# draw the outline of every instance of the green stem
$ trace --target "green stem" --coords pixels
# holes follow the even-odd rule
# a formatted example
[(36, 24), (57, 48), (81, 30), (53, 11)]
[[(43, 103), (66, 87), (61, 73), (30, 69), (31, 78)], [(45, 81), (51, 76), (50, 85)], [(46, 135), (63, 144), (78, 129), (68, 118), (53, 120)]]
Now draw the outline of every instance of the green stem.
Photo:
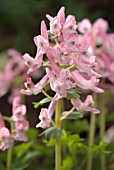
[(7, 158), (7, 169), (5, 170), (10, 170), (11, 166), (12, 153), (12, 148), (10, 148), (8, 149)]
[[(88, 158), (87, 166), (87, 170), (92, 170), (92, 156), (90, 148), (92, 144), (94, 144), (95, 131), (96, 125), (96, 115), (92, 113), (91, 113), (90, 117), (90, 121), (89, 136), (89, 148), (90, 152)], [(97, 94), (94, 94), (93, 98), (94, 98), (95, 105), (96, 107), (97, 95)]]
[[(8, 147), (7, 158), (6, 170), (11, 170), (11, 166), (12, 154), (12, 147), (10, 147), (9, 149)], [(12, 123), (10, 124), (11, 128), (11, 135), (13, 132), (13, 128), (14, 124)]]
[[(105, 98), (103, 93), (101, 97), (100, 108), (100, 112), (101, 110), (100, 117), (100, 140), (103, 140), (105, 130), (106, 126), (106, 120), (105, 105)], [(101, 170), (106, 170), (106, 165), (105, 167), (106, 162), (105, 164), (106, 160), (106, 159), (105, 155), (101, 155), (100, 159), (101, 165)]]
[[(55, 170), (60, 170), (61, 168), (61, 140), (60, 136), (57, 136), (56, 139), (55, 154)], [(61, 103), (62, 105), (61, 99), (58, 99), (56, 106), (56, 113), (55, 118), (56, 126), (57, 128), (61, 128)]]
[(101, 110), (100, 117), (100, 140), (103, 140), (105, 130), (106, 122), (105, 109), (104, 110), (105, 105), (105, 101), (104, 97), (105, 99), (104, 95), (100, 96), (102, 97), (101, 100), (100, 105), (101, 103), (100, 108), (100, 112)]

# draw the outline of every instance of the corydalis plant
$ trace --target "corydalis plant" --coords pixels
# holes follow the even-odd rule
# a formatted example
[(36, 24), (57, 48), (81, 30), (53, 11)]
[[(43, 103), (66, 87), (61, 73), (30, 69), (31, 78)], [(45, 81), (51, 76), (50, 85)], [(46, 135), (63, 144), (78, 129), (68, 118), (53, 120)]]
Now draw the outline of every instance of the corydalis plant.
[[(4, 151), (5, 150), (14, 145), (14, 140), (17, 141), (22, 141), (26, 142), (28, 139), (28, 138), (25, 132), (29, 129), (29, 122), (25, 120), (24, 115), (25, 117), (26, 111), (26, 106), (21, 104), (20, 103), (20, 97), (18, 96), (16, 96), (13, 101), (12, 110), (12, 116), (10, 117), (2, 116), (4, 115), (0, 114), (0, 150)], [(9, 130), (5, 125), (5, 124), (4, 120), (9, 122), (11, 127), (11, 131), (9, 131)]]
[[(96, 114), (100, 111), (94, 108), (93, 107), (94, 102), (91, 95), (87, 96), (86, 100), (83, 102), (79, 98), (80, 96), (77, 89), (78, 88), (82, 89), (83, 91), (87, 90), (92, 91), (96, 93), (101, 93), (104, 91), (97, 86), (99, 83), (99, 78), (102, 76), (93, 70), (93, 69), (97, 64), (95, 60), (96, 58), (91, 47), (92, 43), (89, 39), (80, 39), (80, 38), (77, 32), (77, 24), (74, 16), (69, 14), (65, 20), (65, 15), (64, 13), (65, 9), (63, 6), (58, 12), (57, 16), (53, 17), (49, 15), (46, 15), (50, 23), (50, 28), (48, 31), (44, 20), (41, 23), (41, 35), (35, 36), (34, 40), (36, 47), (37, 45), (37, 50), (36, 57), (32, 58), (28, 53), (23, 56), (25, 63), (29, 68), (28, 73), (29, 74), (42, 66), (44, 67), (46, 72), (44, 76), (38, 83), (34, 84), (29, 76), (25, 84), (26, 89), (22, 89), (20, 93), (28, 95), (34, 94), (35, 96), (41, 92), (47, 97), (51, 101), (48, 108), (42, 108), (39, 116), (40, 122), (35, 126), (38, 127), (45, 128), (49, 128), (51, 121), (55, 128), (60, 129), (62, 121), (74, 111), (74, 110), (86, 112), (90, 111)], [(61, 162), (61, 156), (60, 137), (61, 136), (57, 135), (56, 140), (56, 170), (60, 170)], [(70, 111), (66, 111), (64, 115), (62, 115), (61, 105), (62, 99), (68, 99), (73, 106)], [(44, 88), (49, 81), (50, 85), (50, 89), (55, 92), (54, 97), (49, 96), (44, 90)], [(52, 118), (56, 110), (55, 122), (53, 122)], [(44, 55), (46, 55), (46, 59), (45, 60)]]

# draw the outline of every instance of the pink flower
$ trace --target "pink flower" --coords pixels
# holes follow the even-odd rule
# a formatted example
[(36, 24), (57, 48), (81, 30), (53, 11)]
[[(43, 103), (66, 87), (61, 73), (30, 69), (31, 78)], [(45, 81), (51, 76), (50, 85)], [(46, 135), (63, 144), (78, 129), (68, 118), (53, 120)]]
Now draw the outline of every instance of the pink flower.
[(69, 36), (68, 36), (66, 40), (65, 41), (64, 47), (65, 46), (68, 52), (73, 53), (80, 51), (79, 50), (78, 45), (79, 41), (78, 36), (77, 34), (73, 34)]
[(40, 68), (42, 64), (43, 54), (38, 53), (40, 54), (36, 55), (35, 59), (34, 57), (33, 59), (29, 54), (25, 53), (27, 54), (24, 54), (23, 59), (24, 57), (25, 63), (29, 68), (28, 72), (27, 73), (29, 74), (35, 70), (36, 69)]
[(96, 32), (100, 31), (101, 32), (106, 32), (108, 29), (108, 22), (105, 20), (101, 18), (100, 18), (96, 20), (93, 25), (93, 31)]
[(19, 141), (24, 141), (24, 142), (28, 141), (28, 136), (23, 132), (19, 131), (15, 131), (13, 135), (14, 140)]
[(65, 16), (64, 12), (65, 8), (63, 6), (59, 11), (56, 17), (54, 17), (54, 18), (49, 15), (47, 15), (45, 16), (49, 19), (50, 23), (50, 32), (55, 35), (59, 35), (59, 33), (60, 33), (65, 21)]
[(51, 118), (53, 115), (55, 110), (56, 104), (56, 102), (57, 94), (56, 94), (50, 104), (49, 103), (48, 109), (46, 108), (42, 108), (40, 113), (39, 118), (41, 120), (36, 126), (37, 128), (42, 127), (40, 128), (45, 128), (50, 127), (51, 119)]
[(38, 48), (38, 52), (42, 53), (43, 55), (45, 53), (49, 46), (48, 36), (47, 29), (45, 23), (45, 21), (42, 21), (41, 26), (41, 35), (39, 35), (35, 37), (34, 36), (34, 41), (36, 45)]
[(76, 33), (76, 29), (77, 27), (75, 17), (71, 15), (70, 15), (68, 16), (67, 17), (65, 23), (62, 30), (64, 39), (66, 39), (69, 35), (74, 34)]
[(114, 33), (110, 33), (112, 34), (108, 34), (106, 37), (106, 40), (104, 42), (104, 51), (110, 56), (113, 61), (114, 61)]
[(92, 106), (94, 103), (93, 99), (91, 95), (88, 95), (85, 101), (83, 102), (79, 99), (76, 100), (72, 99), (71, 102), (74, 106), (75, 108), (76, 106), (77, 111), (84, 112), (91, 112), (95, 114), (101, 113), (100, 112), (98, 109), (92, 108)]
[(29, 128), (29, 122), (24, 120), (19, 120), (17, 121), (16, 121), (15, 125), (15, 129), (19, 131), (27, 131)]
[(61, 25), (58, 18), (56, 17), (54, 17), (52, 21), (51, 19), (50, 26), (50, 32), (55, 35), (58, 35), (60, 33), (61, 29)]
[(40, 121), (41, 119), (40, 124), (39, 122), (36, 126), (38, 129), (39, 127), (44, 128), (50, 127), (51, 117), (50, 116), (47, 108), (43, 108), (42, 107), (41, 112), (39, 116)]
[(9, 128), (8, 130), (5, 126), (5, 124), (2, 118), (2, 116), (0, 113), (0, 150), (4, 151), (5, 150), (10, 147), (12, 147), (14, 142), (13, 141), (13, 140), (10, 135)]
[(51, 89), (57, 93), (58, 94), (58, 98), (56, 100), (59, 98), (65, 98), (67, 96), (66, 89), (69, 89), (74, 87), (73, 81), (72, 83), (71, 80), (71, 74), (69, 70), (67, 69), (62, 70), (59, 75), (58, 77), (54, 74), (52, 70), (46, 69), (47, 76), (49, 77)]
[(72, 55), (72, 60), (73, 58), (74, 63), (80, 71), (81, 72), (87, 73), (89, 77), (90, 76), (96, 76), (97, 78), (101, 77), (101, 75), (94, 71), (93, 68), (97, 63), (93, 62), (95, 61), (95, 56), (88, 56), (88, 58), (87, 60), (87, 56), (82, 56), (82, 59), (81, 56), (77, 57), (79, 56), (74, 57), (76, 56)]
[(15, 129), (13, 134), (13, 138), (18, 141), (25, 141), (25, 143), (28, 139), (27, 135), (25, 134), (25, 130), (26, 132), (29, 128), (29, 122), (24, 120), (18, 120), (20, 121), (16, 121), (15, 125)]
[(13, 146), (14, 142), (12, 138), (10, 137), (10, 133), (8, 129), (6, 127), (2, 127), (0, 130), (0, 150), (4, 151), (5, 150), (8, 148)]
[(26, 88), (26, 90), (23, 89), (19, 92), (26, 95), (32, 95), (32, 94), (36, 95), (41, 92), (41, 91), (45, 86), (47, 82), (47, 78), (48, 78), (46, 74), (38, 83), (34, 85), (34, 84), (29, 76), (29, 78), (27, 78), (27, 82), (24, 83), (24, 84)]
[(20, 103), (20, 97), (18, 96), (14, 98), (13, 102), (12, 113), (13, 113), (11, 119), (14, 121), (23, 120), (23, 117), (26, 113), (26, 106), (21, 104)]
[(89, 19), (86, 18), (84, 19), (80, 22), (78, 24), (78, 30), (83, 34), (87, 33), (91, 33), (92, 29), (92, 27), (91, 23)]
[(93, 76), (88, 80), (83, 77), (79, 72), (80, 71), (73, 71), (72, 74), (72, 78), (76, 81), (77, 85), (78, 86), (83, 89), (87, 90), (91, 90), (97, 93), (102, 93), (105, 91), (103, 90), (98, 87), (95, 87), (98, 85), (99, 81), (100, 80), (95, 78), (97, 77)]
[(54, 51), (52, 52), (54, 57), (55, 57), (55, 58), (59, 63), (61, 65), (70, 65), (70, 64), (72, 60), (72, 59), (69, 52), (66, 50), (68, 49), (63, 46), (59, 44), (58, 44), (54, 46), (52, 50)]

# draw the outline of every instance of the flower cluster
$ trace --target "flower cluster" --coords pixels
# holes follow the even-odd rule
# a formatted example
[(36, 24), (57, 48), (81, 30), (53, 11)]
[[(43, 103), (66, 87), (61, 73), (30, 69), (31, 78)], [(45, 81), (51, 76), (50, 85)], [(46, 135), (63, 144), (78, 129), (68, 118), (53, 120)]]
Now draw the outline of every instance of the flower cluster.
[[(30, 77), (28, 77), (25, 83), (25, 89), (22, 89), (21, 92), (23, 94), (29, 95), (33, 94), (36, 95), (41, 92), (49, 80), (51, 90), (55, 92), (55, 94), (50, 103), (48, 109), (42, 107), (39, 117), (40, 123), (35, 126), (38, 127), (45, 128), (50, 126), (51, 119), (54, 113), (55, 109), (56, 101), (61, 98), (68, 98), (68, 90), (75, 89), (78, 87), (83, 90), (88, 91), (86, 90), (92, 91), (98, 93), (102, 93), (104, 92), (101, 88), (97, 87), (101, 74), (97, 73), (94, 69), (97, 64), (95, 55), (92, 47), (92, 43), (90, 38), (86, 38), (86, 36), (80, 36), (77, 32), (77, 28), (81, 28), (83, 33), (85, 29), (81, 27), (83, 26), (77, 25), (74, 15), (68, 15), (65, 20), (65, 12), (64, 14), (65, 9), (63, 6), (58, 12), (57, 16), (53, 17), (49, 15), (46, 15), (50, 23), (50, 28), (48, 31), (44, 20), (41, 23), (41, 35), (35, 36), (34, 39), (35, 45), (37, 46), (37, 50), (36, 57), (32, 58), (27, 52), (23, 57), (25, 61), (25, 63), (29, 68), (28, 75), (34, 71), (44, 65), (46, 72), (44, 76), (35, 86)], [(90, 111), (94, 113), (100, 113), (97, 109), (92, 108), (93, 103), (94, 103), (91, 95), (88, 95), (84, 103), (79, 99), (75, 99), (71, 98), (71, 102), (75, 109), (82, 111)], [(91, 27), (90, 25), (87, 25), (88, 28)], [(45, 54), (47, 58), (45, 60)]]
[(21, 104), (20, 103), (20, 97), (18, 96), (16, 97), (15, 97), (13, 101), (12, 114), (11, 118), (6, 118), (10, 120), (11, 124), (11, 133), (10, 133), (9, 129), (5, 127), (5, 124), (3, 119), (2, 118), (2, 114), (0, 114), (0, 150), (4, 151), (5, 150), (8, 148), (13, 146), (14, 142), (14, 140), (19, 141), (27, 141), (28, 139), (28, 138), (25, 132), (28, 130), (29, 126), (29, 122), (25, 120), (24, 116), (26, 113), (26, 106)]
[[(26, 76), (27, 69), (24, 63), (24, 60), (21, 53), (14, 49), (10, 49), (8, 50), (6, 55), (10, 56), (10, 59), (9, 56), (3, 70), (1, 71), (0, 72), (0, 97), (1, 97), (6, 94), (9, 90), (10, 88), (11, 90), (11, 94), (8, 99), (8, 102), (11, 103), (12, 103), (13, 100), (15, 96), (20, 95), (20, 85), (26, 80), (27, 74)], [(38, 77), (42, 76), (41, 75), (40, 71), (38, 69), (37, 73), (32, 74), (32, 76), (36, 77), (37, 74), (37, 76)]]
[[(102, 75), (103, 78), (107, 78), (112, 84), (113, 86), (114, 82), (114, 33), (107, 33), (108, 27), (108, 22), (105, 20), (101, 18), (98, 18), (92, 25), (91, 22), (90, 23), (89, 19), (84, 19), (80, 22), (78, 24), (78, 29), (81, 34), (80, 37), (81, 40), (89, 40), (91, 43), (91, 48), (93, 52), (94, 55), (96, 55), (96, 62), (98, 63), (95, 67), (95, 69), (98, 73)], [(106, 87), (106, 82), (105, 85)]]

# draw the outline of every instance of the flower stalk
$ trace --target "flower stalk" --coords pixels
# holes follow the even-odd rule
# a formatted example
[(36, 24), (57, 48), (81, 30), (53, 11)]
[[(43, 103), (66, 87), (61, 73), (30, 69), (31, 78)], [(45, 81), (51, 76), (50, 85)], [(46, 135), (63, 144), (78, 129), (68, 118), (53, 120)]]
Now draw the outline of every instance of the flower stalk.
[[(96, 115), (92, 113), (91, 112), (90, 119), (90, 124), (89, 139), (89, 148), (90, 152), (89, 153), (87, 166), (87, 170), (92, 170), (92, 156), (91, 149), (91, 145), (94, 144), (95, 133), (96, 123)], [(97, 100), (97, 96), (94, 92), (94, 97), (93, 95), (94, 99), (95, 105), (98, 105), (96, 104)]]
[[(12, 154), (12, 147), (9, 147), (7, 153), (7, 159), (6, 170), (11, 170), (11, 166)], [(10, 124), (11, 128), (11, 135), (13, 132), (13, 128), (14, 124), (12, 123)]]
[[(103, 140), (105, 131), (106, 124), (106, 120), (105, 105), (105, 98), (103, 93), (101, 96), (102, 101), (101, 99), (100, 108), (101, 112), (100, 117), (100, 135), (99, 133), (100, 137), (100, 140)], [(104, 154), (102, 154), (100, 158), (101, 166), (101, 170), (106, 170), (106, 165), (105, 167), (106, 162), (106, 158)]]
[[(61, 168), (61, 137), (59, 136), (57, 136), (56, 139), (55, 154), (55, 170), (60, 170)], [(61, 100), (63, 99), (58, 99), (56, 106), (56, 113), (55, 118), (56, 126), (57, 128), (61, 128), (61, 102), (62, 104)]]

